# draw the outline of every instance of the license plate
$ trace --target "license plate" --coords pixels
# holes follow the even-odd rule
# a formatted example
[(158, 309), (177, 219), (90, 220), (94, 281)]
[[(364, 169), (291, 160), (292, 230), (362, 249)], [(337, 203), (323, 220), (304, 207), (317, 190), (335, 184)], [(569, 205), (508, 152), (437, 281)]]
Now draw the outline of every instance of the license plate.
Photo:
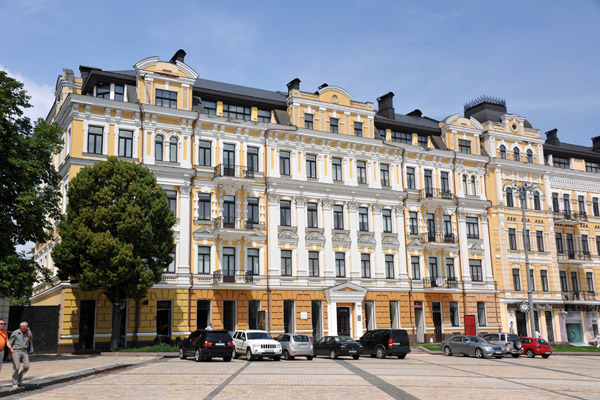
[(354, 350), (349, 350), (349, 353), (355, 353), (358, 351)]
[(223, 346), (226, 344), (222, 343), (217, 343), (214, 345), (219, 346)]
[(546, 354), (550, 354), (552, 353), (548, 351), (546, 352), (544, 353)]

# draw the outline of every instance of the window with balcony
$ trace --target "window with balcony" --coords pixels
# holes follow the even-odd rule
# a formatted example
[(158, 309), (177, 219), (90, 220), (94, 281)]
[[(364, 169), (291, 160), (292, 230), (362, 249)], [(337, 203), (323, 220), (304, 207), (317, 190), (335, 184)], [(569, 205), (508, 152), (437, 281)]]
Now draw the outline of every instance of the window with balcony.
[(385, 187), (389, 187), (390, 185), (390, 168), (388, 164), (380, 164), (381, 185), (381, 186)]
[(536, 191), (533, 196), (534, 208), (536, 210), (541, 210), (540, 194)]
[(158, 89), (156, 89), (155, 105), (163, 107), (173, 108), (177, 108), (177, 92)]
[(417, 235), (419, 234), (418, 225), (418, 217), (417, 212), (409, 212), (409, 234), (412, 235)]
[(443, 170), (440, 174), (441, 191), (445, 194), (450, 193), (449, 176), (448, 172), (444, 171)]
[(163, 161), (164, 153), (163, 154), (164, 146), (164, 141), (163, 136), (159, 135), (157, 135), (155, 139), (155, 160), (159, 161)]
[(317, 251), (309, 251), (309, 276), (314, 277), (318, 277), (320, 273), (319, 264), (319, 252)]
[(383, 233), (391, 233), (392, 231), (392, 210), (388, 209), (383, 209), (382, 212)]
[(385, 259), (386, 279), (394, 279), (395, 274), (394, 273), (394, 262), (393, 255), (389, 254), (385, 254)]
[(291, 174), (290, 169), (290, 152), (288, 151), (280, 151), (279, 153), (280, 167), (280, 174), (284, 176), (288, 176)]
[(514, 201), (513, 192), (511, 188), (506, 188), (506, 206), (509, 207), (514, 207)]
[(365, 253), (361, 253), (361, 267), (362, 277), (365, 278), (371, 278), (370, 254)]
[(471, 141), (469, 140), (463, 139), (459, 139), (458, 141), (459, 147), (459, 151), (460, 153), (471, 154)]
[(307, 227), (312, 228), (317, 228), (318, 226), (318, 207), (317, 203), (310, 202), (312, 203), (307, 203)]
[(291, 202), (286, 200), (282, 200), (281, 202), (280, 200), (280, 225), (283, 226), (291, 226)]
[(343, 180), (342, 171), (342, 159), (340, 158), (336, 157), (332, 158), (332, 172), (333, 180), (336, 181), (341, 181)]
[(588, 235), (581, 235), (581, 249), (583, 254), (587, 256), (588, 255), (590, 255), (590, 253), (588, 241)]
[(170, 139), (169, 146), (169, 152), (170, 156), (169, 161), (173, 163), (179, 162), (178, 161), (178, 140), (175, 136)]
[(563, 292), (567, 292), (569, 291), (567, 278), (566, 271), (560, 271), (559, 274), (561, 287), (561, 291)]
[(593, 272), (586, 272), (586, 276), (587, 286), (588, 292), (595, 292), (594, 285)]
[(314, 129), (313, 120), (313, 114), (304, 113), (304, 120), (305, 122), (304, 127), (307, 129)]
[(424, 188), (426, 192), (429, 196), (431, 196), (433, 192), (433, 182), (432, 171), (428, 169), (423, 170), (424, 184)]
[(125, 130), (119, 130), (119, 138), (118, 153), (119, 157), (125, 157), (130, 158), (132, 157), (133, 139), (133, 131)]
[(259, 170), (259, 148), (257, 147), (253, 147), (249, 146), (247, 149), (247, 167), (248, 171), (258, 172)]
[(359, 230), (362, 231), (369, 231), (368, 211), (368, 207), (359, 207), (358, 209), (359, 225)]
[(317, 179), (317, 156), (313, 154), (307, 154), (306, 157), (306, 168), (307, 178), (312, 179)]
[(223, 117), (242, 120), (251, 120), (251, 108), (249, 107), (239, 106), (227, 104), (223, 104)]
[(247, 219), (249, 224), (259, 224), (259, 206), (258, 202), (259, 202), (258, 198), (253, 197), (249, 197), (247, 201)]
[(171, 252), (170, 255), (172, 259), (171, 263), (165, 268), (164, 267), (163, 272), (168, 273), (175, 273), (176, 259), (176, 254), (175, 252)]
[(413, 280), (420, 280), (421, 278), (420, 257), (418, 256), (411, 256), (411, 270), (412, 276), (411, 276)]
[(198, 269), (197, 274), (210, 274), (210, 246), (198, 246)]
[(454, 263), (454, 259), (452, 258), (446, 258), (446, 275), (449, 280), (454, 280), (456, 279)]
[(334, 205), (333, 208), (334, 225), (334, 229), (341, 230), (345, 229), (344, 228), (343, 207), (342, 205)]
[(514, 228), (509, 228), (508, 236), (509, 240), (509, 246), (510, 250), (517, 250), (516, 231)]
[(565, 213), (570, 213), (571, 211), (570, 200), (570, 196), (567, 194), (563, 194), (563, 208)]
[(281, 276), (291, 276), (292, 274), (292, 251), (288, 250), (281, 250)]
[(357, 180), (359, 184), (367, 184), (367, 173), (366, 162), (364, 161), (359, 160), (358, 162), (357, 160)]
[(540, 270), (540, 274), (541, 280), (542, 291), (547, 292), (549, 291), (548, 276), (548, 271), (546, 270)]
[(467, 233), (467, 238), (470, 239), (479, 239), (480, 237), (479, 235), (478, 218), (474, 217), (467, 217), (466, 219)]
[(335, 255), (335, 261), (336, 277), (344, 277), (346, 276), (345, 263), (345, 253), (341, 252), (336, 252)]
[(330, 132), (333, 133), (339, 133), (339, 128), (338, 126), (339, 122), (338, 118), (330, 118)]
[(212, 161), (211, 152), (211, 142), (207, 141), (199, 141), (198, 144), (198, 165), (201, 166), (211, 166)]
[(538, 252), (545, 252), (544, 245), (543, 231), (536, 231), (536, 239)]
[(355, 121), (354, 124), (354, 132), (355, 136), (360, 137), (364, 136), (363, 135), (363, 126), (362, 122), (359, 122)]
[(483, 282), (482, 264), (481, 260), (477, 260), (471, 259), (469, 261), (469, 266), (471, 274), (471, 277), (472, 281), (477, 282)]
[(269, 110), (264, 110), (258, 109), (257, 112), (257, 121), (263, 123), (271, 123), (272, 119), (271, 111)]
[(201, 220), (211, 220), (211, 194), (207, 193), (198, 193), (198, 218)]
[(564, 253), (564, 249), (563, 245), (562, 234), (560, 233), (555, 233), (555, 242), (556, 248), (558, 253)]
[(91, 154), (103, 154), (103, 128), (96, 126), (88, 126), (88, 148), (87, 152)]
[(259, 275), (259, 249), (253, 248), (249, 248), (247, 251), (247, 261), (246, 272), (251, 274), (254, 275)]
[(406, 170), (406, 185), (407, 189), (416, 189), (415, 168), (411, 167), (407, 167)]
[(166, 190), (167, 198), (169, 205), (170, 210), (171, 210), (176, 218), (177, 218), (177, 191), (171, 190)]

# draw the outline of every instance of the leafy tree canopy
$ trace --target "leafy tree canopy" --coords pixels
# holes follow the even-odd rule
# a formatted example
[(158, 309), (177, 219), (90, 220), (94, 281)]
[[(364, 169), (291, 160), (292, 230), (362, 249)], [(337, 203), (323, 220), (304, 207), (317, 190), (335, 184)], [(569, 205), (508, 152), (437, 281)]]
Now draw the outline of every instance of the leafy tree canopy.
[(27, 259), (15, 253), (16, 246), (28, 242), (43, 242), (49, 239), (53, 226), (53, 221), (60, 217), (59, 194), (60, 178), (52, 163), (52, 156), (61, 150), (61, 128), (57, 125), (49, 125), (39, 118), (34, 127), (29, 118), (24, 116), (23, 110), (30, 107), (29, 98), (23, 88), (23, 84), (8, 76), (4, 71), (0, 71), (0, 275), (3, 279), (0, 283), (0, 297), (18, 297), (30, 295), (32, 286), (38, 276), (46, 276), (36, 265), (31, 258)]

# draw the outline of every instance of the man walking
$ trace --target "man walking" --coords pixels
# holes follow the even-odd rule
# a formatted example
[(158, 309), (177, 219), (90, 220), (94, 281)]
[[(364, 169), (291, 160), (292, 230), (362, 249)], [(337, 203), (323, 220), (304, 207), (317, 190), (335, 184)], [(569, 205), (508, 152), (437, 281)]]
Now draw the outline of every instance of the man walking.
[(13, 348), (9, 340), (7, 331), (5, 330), (6, 324), (5, 320), (1, 318), (0, 319), (0, 370), (1, 372), (4, 357), (5, 349), (7, 346), (10, 351), (11, 356), (14, 352)]
[[(19, 330), (15, 330), (10, 337), (10, 342), (14, 351), (13, 354), (13, 373), (12, 378), (13, 388), (23, 387), (24, 385), (22, 379), (25, 374), (29, 369), (30, 365), (28, 351), (30, 344), (32, 344), (32, 335), (27, 322), (21, 322)], [(23, 368), (21, 370), (21, 364)]]

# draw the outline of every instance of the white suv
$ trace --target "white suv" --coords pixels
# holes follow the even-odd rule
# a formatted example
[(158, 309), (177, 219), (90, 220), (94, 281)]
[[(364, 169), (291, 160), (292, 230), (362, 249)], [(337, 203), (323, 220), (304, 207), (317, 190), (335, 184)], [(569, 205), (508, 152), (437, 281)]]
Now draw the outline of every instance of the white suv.
[(268, 332), (260, 330), (238, 330), (233, 334), (234, 350), (233, 357), (237, 358), (241, 355), (245, 354), (248, 361), (252, 361), (256, 359), (261, 359), (265, 357), (272, 358), (276, 361), (281, 360), (282, 350), (281, 344), (270, 336)]

